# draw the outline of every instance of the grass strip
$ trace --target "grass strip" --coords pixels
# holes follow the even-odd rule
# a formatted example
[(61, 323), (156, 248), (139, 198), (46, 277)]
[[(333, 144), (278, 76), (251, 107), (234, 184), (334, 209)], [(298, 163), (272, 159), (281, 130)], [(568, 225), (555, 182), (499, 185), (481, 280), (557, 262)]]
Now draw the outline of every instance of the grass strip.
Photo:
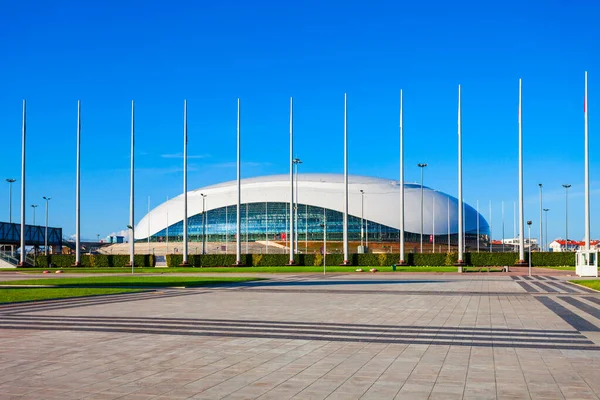
[[(151, 273), (155, 274), (186, 273), (323, 273), (323, 266), (276, 266), (274, 267), (234, 267), (176, 268), (136, 268), (134, 273)], [(104, 274), (113, 273), (131, 273), (131, 268), (65, 268), (59, 269), (66, 273)], [(397, 267), (396, 272), (456, 272), (458, 268), (451, 266), (437, 266), (427, 267), (410, 266), (406, 267)], [(327, 266), (327, 272), (354, 272), (361, 267), (365, 272), (372, 268), (376, 268), (381, 272), (392, 272), (391, 266), (377, 266), (373, 267), (365, 266)], [(20, 268), (16, 271), (24, 273), (38, 274), (43, 271), (48, 271), (53, 273), (58, 269)], [(13, 272), (16, 270), (9, 270)]]
[(583, 286), (599, 291), (600, 291), (600, 280), (572, 280), (570, 282)]
[(257, 278), (231, 277), (202, 277), (168, 276), (100, 276), (68, 278), (57, 278), (37, 279), (17, 280), (0, 282), (0, 285), (53, 285), (64, 288), (75, 288), (80, 287), (84, 288), (107, 287), (142, 287), (146, 288), (163, 287), (192, 287), (212, 285), (217, 285), (242, 282), (257, 280)]
[(37, 301), (53, 299), (62, 299), (67, 298), (103, 295), (127, 293), (134, 293), (144, 291), (141, 289), (107, 288), (0, 288), (0, 303), (7, 303), (31, 301)]

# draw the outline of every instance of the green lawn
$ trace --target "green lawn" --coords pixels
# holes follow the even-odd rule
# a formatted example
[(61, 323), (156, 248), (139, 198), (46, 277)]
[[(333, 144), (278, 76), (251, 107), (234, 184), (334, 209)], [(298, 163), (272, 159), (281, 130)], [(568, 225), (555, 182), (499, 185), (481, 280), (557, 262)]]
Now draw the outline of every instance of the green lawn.
[(52, 299), (57, 299), (77, 297), (114, 294), (140, 292), (144, 290), (140, 289), (107, 288), (0, 288), (0, 303), (6, 303), (30, 301), (36, 301)]
[(257, 280), (256, 278), (232, 277), (192, 277), (170, 276), (100, 276), (83, 277), (79, 278), (59, 278), (37, 279), (20, 280), (0, 282), (0, 285), (53, 285), (64, 288), (73, 288), (82, 287), (86, 288), (103, 287), (142, 287), (146, 288), (155, 287), (192, 287), (233, 283)]
[[(136, 268), (134, 273), (157, 273), (161, 274), (180, 273), (304, 273), (323, 273), (323, 266), (278, 266), (276, 267), (225, 267), (187, 268)], [(65, 268), (61, 270), (65, 273), (96, 273), (100, 274), (111, 273), (131, 273), (131, 268)], [(397, 267), (397, 272), (456, 272), (458, 268), (450, 266), (428, 267), (418, 267), (411, 266), (407, 267)], [(366, 272), (373, 267), (357, 266), (346, 267), (340, 266), (327, 266), (327, 272), (355, 272), (357, 268), (362, 268)], [(16, 270), (25, 273), (38, 274), (45, 270), (55, 273), (56, 269), (26, 268)], [(376, 268), (382, 272), (391, 272), (391, 266), (377, 266)]]
[(575, 271), (576, 267), (574, 266), (548, 266), (546, 267), (538, 267), (540, 268), (544, 268), (557, 270), (570, 271)]
[(600, 291), (600, 280), (572, 280), (574, 281), (570, 281), (570, 282), (584, 286), (585, 286), (592, 289)]

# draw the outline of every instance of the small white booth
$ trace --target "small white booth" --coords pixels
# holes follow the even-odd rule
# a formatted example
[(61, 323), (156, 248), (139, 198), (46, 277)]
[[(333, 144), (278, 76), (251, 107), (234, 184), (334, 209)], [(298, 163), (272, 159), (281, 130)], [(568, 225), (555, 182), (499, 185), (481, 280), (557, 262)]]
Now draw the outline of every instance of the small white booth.
[(576, 274), (581, 277), (598, 277), (598, 250), (578, 250), (576, 253)]

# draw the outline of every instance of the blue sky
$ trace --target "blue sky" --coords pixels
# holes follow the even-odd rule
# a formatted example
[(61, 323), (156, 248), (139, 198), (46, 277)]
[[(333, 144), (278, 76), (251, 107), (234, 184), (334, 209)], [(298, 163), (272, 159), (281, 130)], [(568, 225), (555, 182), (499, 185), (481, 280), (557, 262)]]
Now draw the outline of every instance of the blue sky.
[[(242, 100), (243, 177), (288, 172), (288, 98), (294, 95), (296, 152), (304, 162), (300, 172), (343, 172), (343, 93), (349, 93), (349, 163), (350, 173), (398, 178), (398, 91), (404, 89), (405, 117), (406, 180), (419, 180), (418, 162), (428, 162), (424, 184), (456, 196), (456, 93), (459, 82), (463, 87), (464, 197), (473, 206), (478, 199), (487, 219), (489, 200), (493, 202), (494, 238), (500, 238), (501, 202), (506, 201), (506, 236), (512, 235), (512, 204), (517, 198), (517, 124), (518, 78), (524, 79), (525, 218), (533, 220), (532, 236), (538, 237), (539, 183), (545, 186), (545, 207), (549, 208), (549, 238), (564, 237), (565, 204), (562, 183), (570, 183), (569, 231), (572, 238), (583, 238), (583, 72), (589, 70), (592, 213), (592, 237), (600, 237), (598, 154), (595, 116), (600, 107), (600, 32), (597, 27), (600, 4), (590, 0), (574, 2), (556, 0), (487, 2), (475, 1), (383, 2), (379, 1), (301, 2), (172, 1), (168, 2), (118, 1), (95, 2), (39, 1), (6, 3), (0, 16), (1, 55), (0, 129), (3, 149), (0, 165), (1, 176), (20, 178), (20, 140), (21, 100), (28, 99), (28, 204), (43, 204), (42, 196), (51, 196), (51, 225), (63, 226), (65, 236), (74, 234), (76, 101), (82, 100), (82, 237), (93, 238), (123, 229), (128, 222), (130, 100), (136, 99), (137, 167), (137, 220), (141, 219), (149, 195), (153, 206), (182, 192), (182, 103), (187, 98), (189, 111), (189, 189), (235, 178), (236, 97)], [(0, 220), (8, 220), (8, 184), (0, 193)], [(18, 220), (18, 189), (15, 185), (14, 214)]]

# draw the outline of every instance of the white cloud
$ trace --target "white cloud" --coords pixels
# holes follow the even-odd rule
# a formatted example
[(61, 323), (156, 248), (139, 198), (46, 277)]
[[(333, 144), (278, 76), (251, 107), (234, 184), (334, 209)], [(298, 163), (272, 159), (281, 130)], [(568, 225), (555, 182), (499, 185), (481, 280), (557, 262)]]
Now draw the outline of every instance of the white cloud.
[(123, 236), (125, 241), (128, 241), (129, 239), (129, 230), (120, 230), (122, 231), (113, 232), (106, 236)]

